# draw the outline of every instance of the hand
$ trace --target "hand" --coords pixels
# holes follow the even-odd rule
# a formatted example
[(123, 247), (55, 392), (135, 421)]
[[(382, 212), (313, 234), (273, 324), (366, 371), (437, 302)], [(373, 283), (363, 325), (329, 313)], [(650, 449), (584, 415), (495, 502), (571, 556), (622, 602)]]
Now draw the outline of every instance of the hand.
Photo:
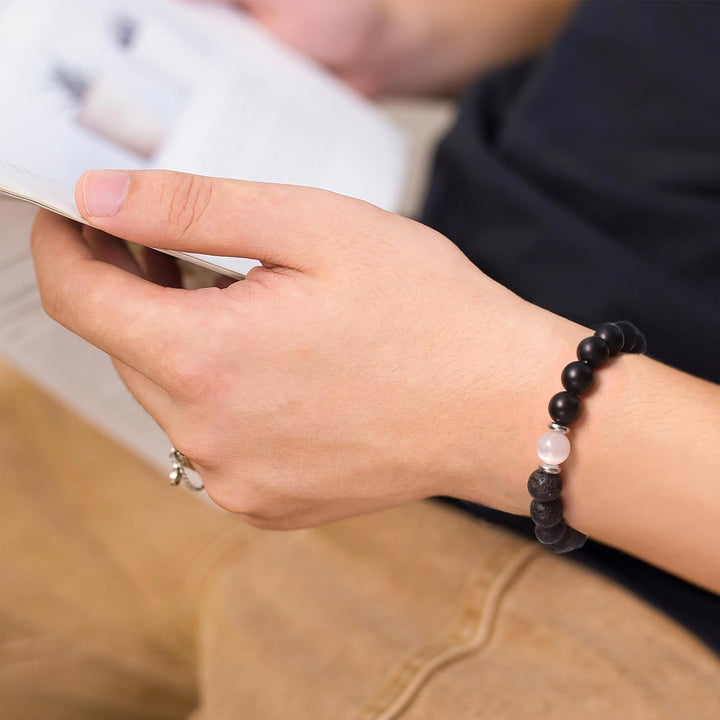
[[(43, 211), (33, 232), (33, 250), (43, 304), (53, 317), (112, 355), (126, 385), (198, 468), (211, 498), (258, 526), (281, 529), (313, 525), (434, 495), (450, 495), (520, 514), (528, 514), (527, 476), (537, 465), (534, 443), (547, 424), (547, 397), (558, 388), (558, 374), (588, 330), (528, 304), (483, 275), (444, 237), (422, 226), (359, 201), (312, 189), (219, 180), (161, 172), (87, 175), (80, 182), (76, 201), (84, 217), (113, 236), (168, 249), (257, 257), (266, 264), (231, 286), (188, 291), (177, 287), (176, 267), (151, 253), (143, 271), (121, 242), (98, 230), (88, 230)], [(572, 455), (564, 465), (563, 507), (569, 524), (598, 539), (719, 592), (720, 493), (713, 470), (720, 464), (720, 388), (643, 357), (617, 357), (592, 390), (591, 409), (573, 426)]]
[(392, 93), (431, 93), (453, 91), (460, 88), (483, 70), (533, 52), (548, 44), (576, 2), (572, 0), (449, 0), (440, 3), (435, 0), (223, 0), (247, 10), (283, 41), (328, 67), (361, 92), (371, 96)]
[[(570, 336), (566, 354), (584, 331), (528, 304), (483, 275), (446, 238), (421, 225), (359, 201), (313, 189), (220, 180), (164, 172), (88, 173), (80, 180), (76, 202), (84, 217), (114, 236), (167, 249), (260, 258), (266, 265), (226, 288), (180, 289), (156, 256), (145, 277), (119, 240), (42, 212), (34, 229), (33, 249), (43, 303), (50, 315), (111, 355), (125, 384), (199, 471), (209, 494), (218, 503), (260, 525), (282, 528), (311, 525), (440, 494), (478, 500), (516, 512), (527, 512), (525, 481), (535, 463), (534, 438), (545, 423), (544, 407), (558, 367), (537, 361), (547, 351), (541, 335)], [(122, 206), (116, 211), (126, 181), (130, 180)]]

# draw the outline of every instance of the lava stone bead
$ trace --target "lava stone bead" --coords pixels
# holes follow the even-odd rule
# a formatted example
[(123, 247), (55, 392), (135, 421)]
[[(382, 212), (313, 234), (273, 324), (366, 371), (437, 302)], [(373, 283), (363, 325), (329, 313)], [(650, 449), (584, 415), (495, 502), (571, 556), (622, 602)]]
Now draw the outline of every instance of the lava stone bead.
[(577, 395), (586, 393), (592, 385), (594, 378), (593, 368), (588, 364), (578, 360), (570, 363), (565, 367), (562, 373), (561, 380), (564, 388), (568, 391)]
[(549, 545), (560, 542), (565, 534), (567, 526), (563, 520), (555, 525), (548, 527), (535, 526), (535, 535), (538, 541), (545, 545)]
[(566, 426), (574, 422), (579, 416), (581, 409), (580, 400), (574, 393), (563, 391), (554, 395), (549, 402), (548, 409), (550, 415), (553, 421), (561, 425)]
[(530, 508), (530, 515), (535, 524), (541, 527), (550, 527), (560, 522), (563, 517), (563, 509), (562, 502), (558, 499), (545, 503), (533, 499)]
[(542, 502), (549, 502), (556, 499), (560, 496), (562, 489), (562, 480), (559, 473), (549, 473), (539, 469), (533, 472), (529, 477), (527, 487), (531, 497)]
[(580, 532), (569, 526), (566, 526), (565, 532), (562, 538), (558, 541), (547, 546), (550, 549), (559, 554), (569, 552), (582, 547), (587, 540), (587, 536)]
[(581, 341), (577, 348), (577, 356), (578, 360), (583, 361), (590, 365), (593, 369), (602, 366), (608, 359), (610, 355), (609, 346), (602, 338), (595, 336), (591, 336)]

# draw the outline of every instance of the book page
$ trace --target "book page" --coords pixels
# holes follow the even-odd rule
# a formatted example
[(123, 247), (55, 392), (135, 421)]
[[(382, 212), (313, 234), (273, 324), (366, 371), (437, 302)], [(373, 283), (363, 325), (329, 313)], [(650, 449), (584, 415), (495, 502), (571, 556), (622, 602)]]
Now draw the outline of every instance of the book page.
[[(88, 168), (171, 169), (213, 176), (313, 186), (363, 199), (387, 209), (397, 210), (404, 186), (405, 139), (372, 105), (302, 57), (280, 45), (249, 18), (227, 8), (190, 4), (176, 0), (0, 0), (0, 190), (35, 202), (77, 219), (72, 192), (77, 178)], [(193, 259), (243, 275), (257, 262), (193, 254)]]
[(0, 193), (10, 197), (29, 202), (52, 211), (79, 222), (87, 224), (80, 215), (76, 207), (73, 190), (65, 186), (38, 176), (25, 169), (3, 161), (0, 157)]

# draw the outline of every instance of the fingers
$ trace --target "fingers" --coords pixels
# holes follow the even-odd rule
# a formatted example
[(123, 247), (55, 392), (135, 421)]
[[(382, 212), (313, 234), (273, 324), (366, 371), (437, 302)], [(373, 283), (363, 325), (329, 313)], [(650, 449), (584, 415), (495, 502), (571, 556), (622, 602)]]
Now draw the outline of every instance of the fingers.
[(192, 322), (192, 308), (183, 291), (160, 287), (135, 275), (129, 260), (117, 246), (112, 246), (96, 235), (91, 240), (101, 254), (129, 265), (130, 272), (97, 259), (75, 223), (47, 212), (40, 212), (33, 228), (33, 252), (37, 277), (43, 305), (50, 316), (104, 351), (156, 381), (163, 373), (166, 357), (172, 353), (182, 352), (185, 335), (183, 328)]
[(85, 225), (82, 229), (82, 234), (96, 259), (112, 264), (140, 277), (145, 277), (153, 283), (166, 287), (183, 288), (182, 275), (176, 258), (149, 248), (142, 248), (139, 259), (134, 256), (125, 242), (102, 231)]
[(160, 286), (183, 288), (182, 276), (177, 259), (164, 253), (145, 247), (135, 256), (125, 242), (91, 226), (83, 226), (82, 235), (96, 259), (116, 266), (139, 277), (143, 277)]
[(142, 277), (143, 273), (138, 263), (128, 248), (125, 242), (94, 228), (84, 226), (81, 230), (83, 237), (95, 258), (102, 262), (114, 265), (138, 277)]
[(76, 201), (81, 214), (94, 225), (115, 236), (147, 246), (170, 250), (255, 258), (267, 263), (308, 271), (325, 261), (342, 242), (350, 228), (358, 229), (372, 214), (383, 212), (359, 201), (311, 188), (219, 179), (162, 171), (117, 172), (113, 171), (91, 171), (81, 176), (76, 189)]

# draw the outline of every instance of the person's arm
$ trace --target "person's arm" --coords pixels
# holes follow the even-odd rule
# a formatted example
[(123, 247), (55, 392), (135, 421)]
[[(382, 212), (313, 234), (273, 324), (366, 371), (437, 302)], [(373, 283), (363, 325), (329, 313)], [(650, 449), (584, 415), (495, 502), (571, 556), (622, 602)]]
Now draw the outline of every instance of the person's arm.
[[(569, 524), (597, 540), (625, 551), (713, 591), (720, 593), (720, 387), (643, 356), (620, 354), (596, 372), (592, 390), (582, 397), (582, 415), (570, 428), (571, 455), (562, 467), (564, 517)], [(498, 443), (497, 455), (484, 446), (486, 477), (497, 477), (499, 489), (509, 493), (499, 510), (528, 515), (527, 478), (539, 463), (534, 445), (549, 423), (547, 405), (551, 396), (562, 389), (559, 375), (566, 364), (576, 359), (575, 350), (579, 341), (593, 332), (541, 309), (518, 337), (518, 353), (527, 354), (525, 369), (514, 393), (504, 395), (507, 413), (496, 407), (491, 431)], [(462, 494), (464, 498), (499, 508), (496, 495), (488, 501), (484, 486), (468, 487)]]
[(568, 488), (563, 494), (569, 520), (594, 538), (629, 552), (685, 578), (720, 592), (720, 387), (644, 357), (626, 356), (600, 374), (597, 393), (588, 398), (586, 415), (573, 428), (573, 457), (567, 466)]
[[(527, 477), (538, 465), (534, 444), (547, 425), (547, 401), (559, 388), (559, 374), (589, 330), (525, 302), (481, 273), (444, 237), (422, 225), (355, 200), (312, 189), (218, 180), (161, 172), (83, 176), (76, 202), (85, 218), (114, 236), (165, 249), (258, 257), (267, 265), (228, 287), (188, 291), (164, 286), (175, 282), (156, 256), (144, 276), (120, 241), (42, 212), (34, 229), (33, 249), (43, 303), (50, 315), (112, 355), (126, 385), (200, 471), (212, 499), (260, 526), (282, 529), (314, 525), (435, 495), (455, 496), (515, 513), (528, 514)], [(584, 399), (585, 413), (570, 432), (573, 451), (564, 471), (566, 517), (577, 529), (710, 589), (720, 592), (720, 483), (720, 389), (643, 357), (621, 356), (599, 372), (596, 387)]]
[(325, 65), (366, 94), (453, 92), (463, 87), (479, 72), (520, 58), (540, 50), (551, 42), (579, 0), (386, 0), (225, 0), (246, 9), (282, 40)]

